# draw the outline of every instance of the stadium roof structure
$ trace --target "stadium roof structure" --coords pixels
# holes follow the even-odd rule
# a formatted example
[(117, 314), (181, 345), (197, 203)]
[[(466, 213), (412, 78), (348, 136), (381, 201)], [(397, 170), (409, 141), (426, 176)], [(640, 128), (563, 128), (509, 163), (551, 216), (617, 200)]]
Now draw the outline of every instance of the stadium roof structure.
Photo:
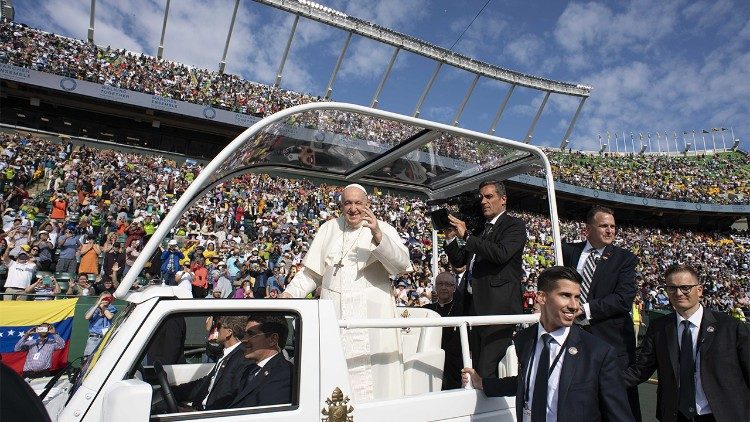
[[(421, 193), (431, 199), (442, 199), (475, 189), (485, 180), (502, 180), (540, 168), (545, 171), (546, 190), (557, 262), (561, 262), (561, 239), (558, 223), (555, 190), (550, 163), (542, 150), (535, 146), (434, 122), (357, 105), (332, 102), (316, 102), (288, 108), (263, 119), (246, 130), (221, 151), (198, 175), (165, 217), (140, 255), (134, 266), (143, 265), (187, 209), (216, 186), (246, 173), (280, 173), (341, 183), (359, 183)], [(125, 294), (138, 275), (132, 272), (127, 274), (118, 291), (120, 296)]]
[[(295, 15), (295, 19), (280, 63), (274, 86), (278, 86), (282, 78), (284, 66), (300, 17), (304, 17), (347, 31), (347, 36), (331, 75), (325, 94), (326, 99), (330, 98), (339, 68), (348, 48), (352, 35), (356, 34), (394, 47), (392, 55), (370, 103), (370, 107), (377, 107), (379, 97), (387, 81), (397, 57), (401, 50), (412, 52), (435, 62), (434, 70), (415, 106), (412, 116), (419, 117), (422, 106), (444, 64), (470, 72), (474, 77), (452, 120), (452, 125), (457, 126), (464, 109), (470, 98), (479, 79), (484, 77), (508, 83), (509, 88), (491, 123), (488, 133), (493, 134), (516, 87), (521, 86), (544, 92), (544, 96), (528, 129), (523, 141), (527, 143), (531, 142), (538, 122), (551, 94), (581, 97), (578, 106), (560, 143), (560, 148), (566, 147), (584, 104), (593, 88), (585, 85), (556, 81), (521, 73), (473, 59), (450, 50), (418, 39), (358, 18), (352, 17), (309, 0), (255, 0), (255, 1)], [(227, 49), (231, 35), (231, 28), (225, 49)]]

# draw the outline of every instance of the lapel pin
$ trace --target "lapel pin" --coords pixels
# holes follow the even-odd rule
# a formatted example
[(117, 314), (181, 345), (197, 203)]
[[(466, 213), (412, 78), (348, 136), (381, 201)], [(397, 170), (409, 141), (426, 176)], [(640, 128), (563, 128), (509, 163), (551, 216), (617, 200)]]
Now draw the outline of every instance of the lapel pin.
[(265, 371), (264, 374), (264, 376), (268, 376), (269, 375), (269, 371)]
[(711, 333), (715, 331), (715, 328), (712, 326), (708, 326), (706, 330), (707, 332)]
[(569, 354), (571, 355), (575, 355), (579, 352), (578, 351), (576, 347), (569, 347), (568, 350)]

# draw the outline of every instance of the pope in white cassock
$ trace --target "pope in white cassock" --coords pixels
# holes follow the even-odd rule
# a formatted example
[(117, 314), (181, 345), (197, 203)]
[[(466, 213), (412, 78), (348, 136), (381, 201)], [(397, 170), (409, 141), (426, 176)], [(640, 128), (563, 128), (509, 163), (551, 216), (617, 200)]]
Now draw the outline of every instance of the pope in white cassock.
[[(389, 276), (412, 271), (409, 254), (395, 228), (383, 221), (377, 219), (370, 209), (366, 191), (361, 185), (353, 184), (345, 187), (341, 200), (341, 217), (326, 222), (320, 227), (302, 263), (304, 267), (293, 279), (281, 297), (301, 298), (321, 286), (321, 299), (334, 300), (338, 319), (379, 318), (396, 318), (396, 310)], [(353, 398), (360, 400), (391, 398), (403, 396), (402, 370), (399, 329), (342, 329), (342, 342), (349, 372)]]

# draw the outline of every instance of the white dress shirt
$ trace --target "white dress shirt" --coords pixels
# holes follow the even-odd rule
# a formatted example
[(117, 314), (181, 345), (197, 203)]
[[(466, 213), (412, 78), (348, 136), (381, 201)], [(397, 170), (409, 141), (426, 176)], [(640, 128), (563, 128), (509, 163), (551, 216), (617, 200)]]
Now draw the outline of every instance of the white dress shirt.
[[(690, 323), (690, 331), (692, 339), (695, 365), (695, 392), (696, 414), (701, 415), (712, 413), (711, 409), (704, 391), (702, 385), (700, 374), (700, 352), (698, 348), (698, 337), (704, 310), (700, 304), (698, 310), (686, 320)], [(680, 345), (683, 331), (684, 329), (682, 323), (685, 319), (678, 313), (676, 313), (677, 321), (677, 344)]]
[[(557, 412), (558, 390), (560, 376), (563, 363), (566, 353), (562, 353), (554, 368), (551, 368), (548, 381), (547, 404), (547, 409), (546, 420), (549, 422), (556, 422), (557, 418)], [(547, 333), (540, 322), (538, 325), (536, 346), (534, 352), (532, 366), (529, 370), (526, 375), (529, 381), (527, 386), (528, 396), (525, 406), (528, 410), (532, 408), (533, 394), (537, 369), (544, 343), (541, 338), (543, 334)], [(550, 342), (549, 353), (550, 366), (561, 351), (561, 347), (564, 343), (570, 331), (570, 327), (561, 327), (549, 333), (554, 340)]]
[[(578, 262), (576, 269), (579, 274), (582, 274), (583, 268), (585, 265), (585, 263), (591, 253), (593, 246), (587, 241), (584, 247)], [(590, 320), (591, 318), (590, 306), (588, 302), (583, 304), (583, 308), (585, 313), (586, 320)], [(600, 248), (596, 249), (598, 256), (602, 257), (605, 247)], [(593, 279), (592, 284), (589, 288), (589, 295), (593, 287)]]

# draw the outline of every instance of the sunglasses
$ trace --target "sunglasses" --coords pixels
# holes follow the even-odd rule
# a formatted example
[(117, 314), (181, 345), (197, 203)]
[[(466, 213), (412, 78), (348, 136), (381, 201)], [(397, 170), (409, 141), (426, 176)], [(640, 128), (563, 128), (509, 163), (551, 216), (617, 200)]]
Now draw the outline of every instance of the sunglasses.
[(678, 289), (685, 295), (688, 295), (691, 291), (693, 287), (699, 286), (699, 284), (695, 284), (691, 285), (671, 286), (666, 286), (664, 287), (666, 291), (670, 294), (675, 294)]
[(248, 340), (255, 337), (262, 335), (266, 335), (267, 333), (255, 331), (253, 330), (246, 330), (246, 336), (242, 339), (244, 340)]

